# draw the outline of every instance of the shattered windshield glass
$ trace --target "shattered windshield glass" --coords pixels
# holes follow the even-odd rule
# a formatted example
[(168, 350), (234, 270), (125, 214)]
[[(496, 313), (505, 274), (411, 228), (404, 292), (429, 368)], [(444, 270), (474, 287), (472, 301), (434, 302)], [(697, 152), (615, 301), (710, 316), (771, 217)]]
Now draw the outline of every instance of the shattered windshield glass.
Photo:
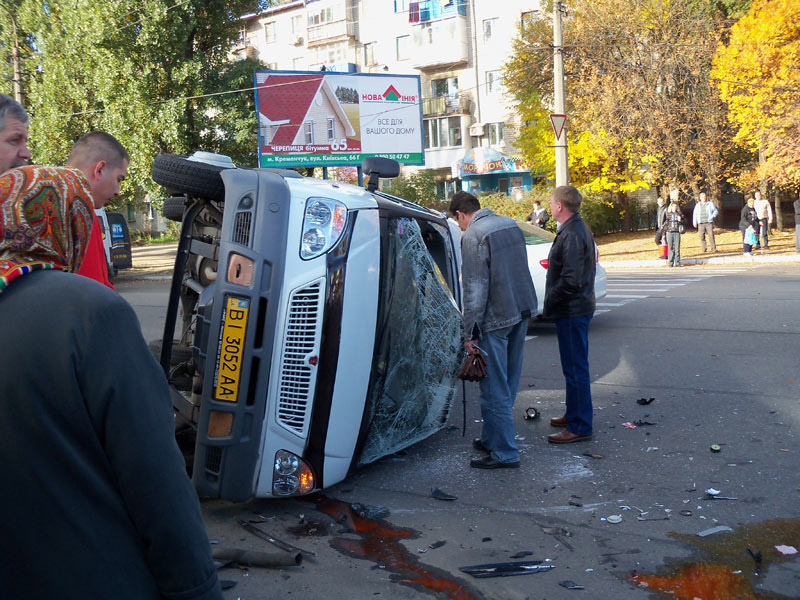
[(442, 238), (443, 228), (437, 230), (426, 223), (424, 235), (417, 220), (406, 218), (390, 218), (388, 222), (382, 262), (382, 292), (378, 326), (379, 331), (365, 415), (366, 435), (358, 464), (363, 465), (400, 450), (427, 437), (445, 426), (451, 405), (461, 359), (462, 339), (462, 317), (444, 275), (431, 256), (449, 249), (449, 238)]

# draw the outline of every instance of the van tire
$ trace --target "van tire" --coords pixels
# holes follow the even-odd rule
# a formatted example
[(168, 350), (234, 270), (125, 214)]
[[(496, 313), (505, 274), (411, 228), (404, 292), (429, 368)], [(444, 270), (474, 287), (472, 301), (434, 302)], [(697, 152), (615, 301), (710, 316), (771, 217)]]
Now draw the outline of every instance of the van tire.
[(164, 218), (172, 221), (181, 222), (182, 220), (185, 209), (186, 200), (184, 196), (172, 196), (165, 200), (162, 207), (162, 214)]
[(155, 182), (172, 192), (191, 195), (198, 198), (223, 202), (225, 197), (225, 188), (219, 173), (225, 169), (219, 166), (188, 160), (185, 156), (170, 154), (161, 154), (154, 158), (152, 169), (152, 177)]
[[(192, 347), (181, 345), (178, 341), (173, 341), (172, 351), (170, 361), (170, 366), (174, 366), (183, 363), (187, 362), (193, 358)], [(161, 339), (151, 340), (148, 345), (151, 352), (157, 361), (160, 361), (161, 355), (162, 343)]]

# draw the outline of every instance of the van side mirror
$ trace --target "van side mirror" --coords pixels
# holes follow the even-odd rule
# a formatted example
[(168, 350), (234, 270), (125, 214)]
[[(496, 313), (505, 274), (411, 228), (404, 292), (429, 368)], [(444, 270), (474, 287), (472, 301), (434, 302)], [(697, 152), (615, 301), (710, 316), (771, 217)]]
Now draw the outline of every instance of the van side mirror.
[(398, 162), (394, 160), (381, 157), (368, 157), (362, 160), (362, 172), (369, 177), (367, 185), (367, 190), (373, 192), (377, 190), (380, 178), (393, 178), (398, 176), (400, 171), (400, 166)]

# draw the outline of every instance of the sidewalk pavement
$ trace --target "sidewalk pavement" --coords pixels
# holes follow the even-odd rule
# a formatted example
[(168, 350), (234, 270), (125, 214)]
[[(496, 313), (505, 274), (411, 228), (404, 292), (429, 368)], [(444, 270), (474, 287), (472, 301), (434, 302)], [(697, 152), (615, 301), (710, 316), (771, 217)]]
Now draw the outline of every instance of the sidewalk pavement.
[[(727, 255), (681, 259), (681, 265), (744, 265), (772, 263), (800, 262), (800, 253), (791, 252), (787, 253), (763, 254), (755, 253), (751, 256), (737, 255)], [(661, 267), (666, 265), (666, 259), (653, 259), (651, 260), (634, 260), (600, 261), (601, 265), (606, 269), (638, 267)]]
[[(171, 280), (177, 249), (177, 243), (164, 243), (145, 246), (137, 246), (132, 249), (132, 268), (119, 271), (115, 281), (167, 281)], [(769, 254), (755, 254), (751, 257), (740, 255), (720, 255), (698, 258), (687, 258), (681, 260), (682, 265), (743, 265), (773, 263), (800, 262), (800, 254), (792, 252)], [(647, 260), (633, 260), (599, 261), (606, 270), (620, 268), (643, 267), (662, 267), (667, 262), (663, 259), (649, 259)]]

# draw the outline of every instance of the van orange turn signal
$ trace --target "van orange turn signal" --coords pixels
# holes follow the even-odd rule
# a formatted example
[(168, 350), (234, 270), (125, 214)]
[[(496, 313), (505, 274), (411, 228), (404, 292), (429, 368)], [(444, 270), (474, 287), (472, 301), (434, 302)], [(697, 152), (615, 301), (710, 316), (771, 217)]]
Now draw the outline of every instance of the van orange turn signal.
[(208, 437), (211, 438), (227, 437), (231, 435), (234, 414), (230, 412), (218, 411), (211, 411), (209, 416), (208, 433)]
[(245, 286), (251, 286), (253, 281), (254, 265), (253, 260), (249, 258), (236, 253), (230, 253), (227, 274), (227, 282)]

